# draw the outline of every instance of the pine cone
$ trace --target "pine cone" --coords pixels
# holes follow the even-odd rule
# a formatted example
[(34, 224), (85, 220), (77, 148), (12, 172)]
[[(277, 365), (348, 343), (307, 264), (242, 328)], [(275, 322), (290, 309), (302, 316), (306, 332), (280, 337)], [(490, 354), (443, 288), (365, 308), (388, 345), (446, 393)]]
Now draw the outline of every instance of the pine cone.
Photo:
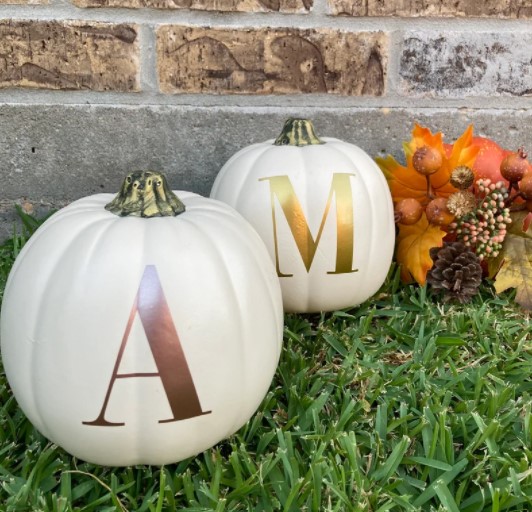
[(430, 255), (434, 264), (427, 276), (427, 281), (434, 289), (443, 291), (445, 300), (450, 300), (455, 299), (462, 303), (468, 302), (477, 292), (482, 278), (482, 270), (479, 257), (461, 242), (445, 243), (441, 248), (435, 247), (430, 250)]

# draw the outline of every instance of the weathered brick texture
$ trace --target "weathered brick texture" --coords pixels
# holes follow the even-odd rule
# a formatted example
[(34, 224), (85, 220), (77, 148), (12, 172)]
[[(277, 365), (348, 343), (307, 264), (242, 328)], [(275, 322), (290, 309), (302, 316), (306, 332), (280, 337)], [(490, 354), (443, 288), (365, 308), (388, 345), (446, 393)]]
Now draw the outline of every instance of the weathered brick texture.
[(83, 22), (27, 21), (0, 21), (0, 87), (26, 87), (56, 89), (83, 89), (99, 91), (135, 91), (139, 89), (137, 28), (132, 25)]
[(271, 12), (277, 11), (290, 13), (299, 12), (308, 12), (311, 8), (313, 4), (313, 0), (72, 0), (74, 4), (80, 7), (114, 7), (137, 8), (174, 9), (184, 9), (218, 11)]
[(313, 30), (279, 29), (221, 29), (175, 26), (162, 26), (157, 32), (158, 48), (158, 68), (161, 91), (168, 93), (253, 93), (257, 94), (318, 93), (328, 93), (344, 95), (383, 95), (387, 64), (387, 35), (381, 32), (346, 32), (327, 29)]
[(532, 0), (329, 0), (330, 10), (334, 14), (357, 16), (390, 16), (413, 17), (419, 16), (478, 17), (532, 18)]
[(405, 35), (400, 56), (400, 72), (403, 92), (410, 94), (425, 94), (454, 97), (469, 96), (486, 96), (503, 95), (526, 96), (532, 95), (532, 71), (531, 60), (532, 34), (491, 33), (478, 33), (448, 32), (441, 34), (430, 32), (410, 32)]

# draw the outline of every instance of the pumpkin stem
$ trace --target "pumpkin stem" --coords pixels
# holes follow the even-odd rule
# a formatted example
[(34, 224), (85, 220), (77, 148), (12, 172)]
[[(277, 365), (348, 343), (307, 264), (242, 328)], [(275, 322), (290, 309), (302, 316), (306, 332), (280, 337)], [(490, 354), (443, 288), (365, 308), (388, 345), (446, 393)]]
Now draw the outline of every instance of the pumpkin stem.
[(170, 216), (177, 216), (185, 211), (185, 206), (171, 190), (168, 185), (166, 178), (162, 173), (151, 171), (136, 171), (129, 174), (125, 179), (119, 192), (115, 198), (105, 206), (105, 209), (119, 216), (149, 217)]
[(274, 143), (276, 146), (285, 145), (302, 146), (324, 144), (324, 142), (319, 139), (315, 133), (313, 124), (310, 120), (298, 118), (289, 118), (285, 123), (281, 133)]

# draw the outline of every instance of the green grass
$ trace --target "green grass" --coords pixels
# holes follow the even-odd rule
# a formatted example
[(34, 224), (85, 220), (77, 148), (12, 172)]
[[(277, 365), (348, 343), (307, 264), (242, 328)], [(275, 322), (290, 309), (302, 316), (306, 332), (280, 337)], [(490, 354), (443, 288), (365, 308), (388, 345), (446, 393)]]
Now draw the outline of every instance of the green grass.
[[(18, 408), (2, 372), (0, 380), (0, 511), (249, 511), (464, 511), (532, 511), (532, 351), (530, 318), (514, 306), (511, 294), (497, 297), (487, 284), (470, 305), (442, 305), (423, 288), (401, 285), (394, 270), (378, 296), (355, 309), (320, 315), (287, 315), (284, 344), (279, 369), (258, 413), (233, 437), (193, 459), (164, 467), (101, 468), (75, 459), (37, 433)], [(0, 289), (20, 247), (35, 228), (27, 225), (25, 234), (16, 236), (0, 246)]]

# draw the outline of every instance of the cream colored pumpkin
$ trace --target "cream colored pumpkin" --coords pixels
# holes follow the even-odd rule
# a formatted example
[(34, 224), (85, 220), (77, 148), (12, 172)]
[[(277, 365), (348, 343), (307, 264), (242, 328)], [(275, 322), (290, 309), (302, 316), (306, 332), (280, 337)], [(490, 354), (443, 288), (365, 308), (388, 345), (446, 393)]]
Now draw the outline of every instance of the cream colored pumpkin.
[[(104, 465), (159, 464), (172, 463), (197, 454), (237, 431), (252, 416), (269, 388), (281, 350), (283, 319), (281, 294), (275, 271), (262, 241), (243, 218), (223, 203), (185, 192), (177, 192), (187, 209), (179, 215), (147, 218), (117, 216), (103, 208), (113, 196), (105, 194), (80, 199), (52, 216), (27, 243), (12, 269), (5, 292), (1, 320), (1, 351), (8, 380), (23, 411), (42, 434), (81, 459)], [(152, 215), (155, 203), (146, 204), (140, 215)]]
[(329, 311), (359, 304), (373, 295), (384, 282), (392, 260), (395, 237), (392, 199), (385, 179), (375, 162), (360, 147), (332, 138), (317, 139), (309, 120), (289, 119), (279, 138), (247, 147), (235, 154), (222, 168), (213, 185), (211, 197), (225, 202), (241, 213), (255, 228), (267, 245), (280, 277), (285, 310), (295, 312)]

